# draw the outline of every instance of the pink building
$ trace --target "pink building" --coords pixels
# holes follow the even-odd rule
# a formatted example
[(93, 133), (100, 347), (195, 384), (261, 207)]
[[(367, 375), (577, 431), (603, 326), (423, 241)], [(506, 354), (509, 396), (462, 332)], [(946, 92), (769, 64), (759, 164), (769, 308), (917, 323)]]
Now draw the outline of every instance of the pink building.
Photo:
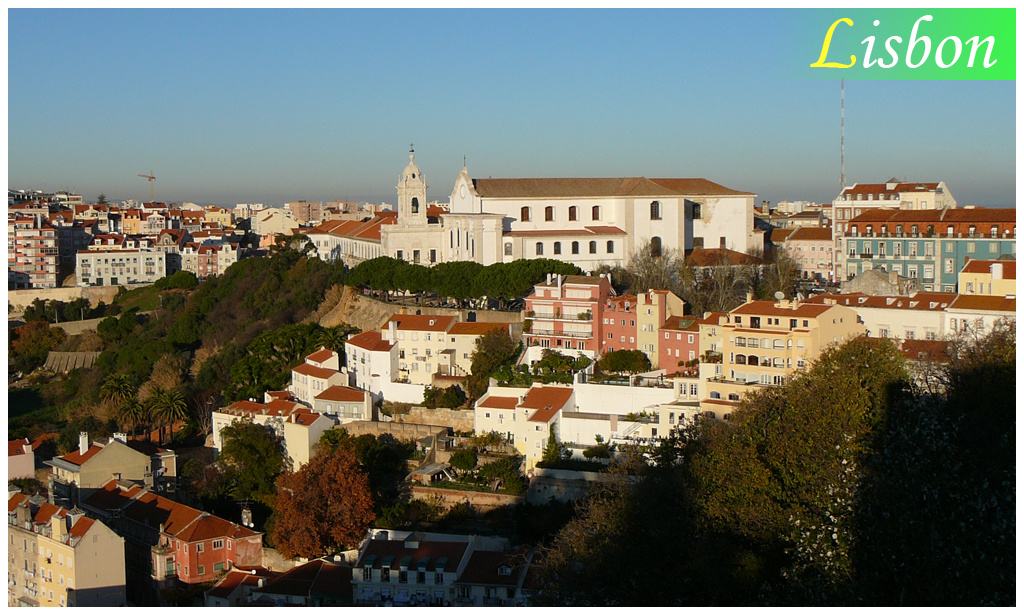
[(558, 350), (585, 351), (595, 354), (602, 350), (599, 342), (602, 337), (602, 320), (605, 304), (612, 291), (610, 281), (604, 276), (594, 277), (578, 275), (549, 275), (545, 282), (535, 285), (533, 293), (526, 297), (526, 306), (528, 330), (524, 329), (524, 336), (527, 346), (536, 346)]
[(637, 328), (636, 321), (637, 295), (624, 295), (610, 298), (606, 301), (602, 315), (601, 354), (613, 351), (637, 349), (636, 334)]
[(798, 265), (801, 277), (807, 279), (831, 280), (833, 276), (833, 252), (832, 231), (830, 227), (821, 228), (805, 227), (800, 227), (789, 233), (783, 243), (783, 247)]

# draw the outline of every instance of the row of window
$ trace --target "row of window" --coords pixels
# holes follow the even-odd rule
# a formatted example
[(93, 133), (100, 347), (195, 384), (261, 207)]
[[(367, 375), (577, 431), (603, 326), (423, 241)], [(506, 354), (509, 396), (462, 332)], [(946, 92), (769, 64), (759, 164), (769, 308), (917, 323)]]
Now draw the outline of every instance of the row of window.
[[(426, 580), (429, 575), (424, 571), (416, 571), (414, 576), (410, 576), (409, 570), (401, 569), (397, 576), (398, 583), (410, 583), (410, 577), (415, 578), (413, 583), (420, 584), (427, 584)], [(380, 568), (380, 582), (392, 582), (391, 568), (387, 567)], [(362, 573), (362, 581), (369, 582), (373, 580), (373, 567), (364, 567)], [(435, 572), (432, 575), (434, 585), (440, 585), (444, 583), (444, 572)]]
[[(988, 233), (990, 237), (995, 238), (1000, 235), (999, 225), (991, 225)], [(947, 225), (946, 230), (946, 237), (952, 237), (956, 235), (956, 227), (953, 225)], [(864, 228), (864, 235), (869, 237), (874, 236), (874, 225), (866, 225)], [(968, 236), (980, 236), (978, 233), (978, 227), (971, 224), (968, 228)], [(850, 226), (851, 236), (858, 237), (859, 229), (857, 223)], [(919, 225), (911, 225), (910, 230), (911, 237), (919, 234)], [(925, 232), (928, 237), (935, 232), (934, 225), (927, 225)], [(902, 225), (896, 225), (895, 230), (896, 236), (902, 236), (904, 233)], [(880, 228), (880, 233), (883, 237), (888, 235), (888, 226), (883, 224)], [(1010, 229), (1005, 229), (1001, 232), (1004, 236), (1010, 234)], [(1012, 231), (1014, 236), (1016, 231), (1014, 226)]]
[[(562, 255), (562, 245), (560, 241), (555, 241), (552, 246), (553, 255)], [(580, 253), (580, 245), (578, 241), (572, 241), (570, 247), (570, 253), (575, 255)], [(589, 241), (589, 254), (598, 254), (598, 245), (597, 241)], [(544, 255), (544, 242), (537, 242), (535, 248), (535, 254), (540, 256)], [(606, 242), (606, 253), (611, 254), (615, 253), (615, 248), (613, 239)], [(513, 256), (513, 248), (512, 243), (505, 243), (505, 256)]]
[[(544, 220), (548, 222), (555, 221), (555, 208), (552, 206), (546, 206), (544, 209)], [(527, 206), (521, 207), (520, 220), (523, 222), (531, 222), (531, 207)], [(574, 205), (568, 208), (568, 221), (578, 221), (578, 207)], [(601, 207), (596, 205), (591, 208), (591, 221), (597, 221), (601, 219)]]

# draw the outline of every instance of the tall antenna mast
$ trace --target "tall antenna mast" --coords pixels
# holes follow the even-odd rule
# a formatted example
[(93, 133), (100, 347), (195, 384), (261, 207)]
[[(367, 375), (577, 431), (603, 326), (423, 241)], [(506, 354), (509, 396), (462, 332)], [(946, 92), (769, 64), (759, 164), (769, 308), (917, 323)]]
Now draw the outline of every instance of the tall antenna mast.
[(841, 165), (840, 188), (839, 193), (841, 194), (845, 188), (845, 104), (845, 80), (841, 78)]

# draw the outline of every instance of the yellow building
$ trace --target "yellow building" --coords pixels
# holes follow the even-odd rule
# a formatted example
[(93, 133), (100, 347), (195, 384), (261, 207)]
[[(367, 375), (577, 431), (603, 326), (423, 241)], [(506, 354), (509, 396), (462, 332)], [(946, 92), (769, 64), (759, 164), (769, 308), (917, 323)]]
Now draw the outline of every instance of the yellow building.
[(969, 260), (958, 275), (958, 286), (959, 294), (966, 295), (1006, 296), (1016, 294), (1015, 260)]
[(101, 522), (88, 518), (79, 509), (69, 510), (45, 502), (43, 498), (31, 498), (24, 494), (9, 492), (9, 537), (8, 541), (9, 579), (8, 606), (62, 606), (118, 607), (126, 605), (124, 540)]
[(637, 347), (650, 359), (653, 369), (662, 368), (659, 364), (659, 330), (670, 316), (684, 316), (684, 301), (671, 292), (664, 290), (651, 290), (646, 293), (637, 294), (636, 316), (637, 326)]
[(222, 228), (227, 228), (233, 226), (233, 218), (232, 211), (219, 206), (208, 206), (205, 210), (205, 220), (208, 222), (212, 222), (217, 224)]
[(866, 328), (858, 319), (855, 311), (846, 306), (809, 304), (798, 301), (755, 301), (748, 298), (748, 302), (717, 318), (718, 323), (701, 324), (701, 353), (710, 352), (709, 360), (702, 360), (700, 367), (701, 410), (714, 413), (719, 419), (727, 419), (744, 395), (760, 387), (784, 384), (793, 374), (806, 368), (828, 347), (865, 334)]

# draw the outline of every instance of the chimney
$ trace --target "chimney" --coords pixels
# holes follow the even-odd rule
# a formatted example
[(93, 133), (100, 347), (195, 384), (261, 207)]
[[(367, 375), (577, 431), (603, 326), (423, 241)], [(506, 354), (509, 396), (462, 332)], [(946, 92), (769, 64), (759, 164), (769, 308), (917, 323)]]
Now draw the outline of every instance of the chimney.
[(388, 334), (387, 341), (394, 342), (397, 338), (397, 322), (393, 320), (388, 322)]
[(84, 432), (84, 431), (79, 433), (79, 453), (83, 455), (86, 453), (89, 448), (89, 441), (88, 432)]
[(551, 273), (547, 273), (546, 279), (546, 283), (547, 285), (551, 285), (552, 283), (552, 275)]
[(122, 443), (127, 444), (127, 435), (122, 432), (117, 432), (113, 434), (113, 439)]
[(995, 263), (991, 265), (991, 274), (992, 280), (1003, 280), (1003, 263)]
[(60, 516), (57, 512), (51, 518), (50, 522), (52, 534), (54, 538), (61, 542), (64, 542), (68, 531), (68, 518)]
[(754, 298), (754, 296), (752, 292), (748, 291), (746, 294), (746, 301), (748, 302), (752, 302)]

